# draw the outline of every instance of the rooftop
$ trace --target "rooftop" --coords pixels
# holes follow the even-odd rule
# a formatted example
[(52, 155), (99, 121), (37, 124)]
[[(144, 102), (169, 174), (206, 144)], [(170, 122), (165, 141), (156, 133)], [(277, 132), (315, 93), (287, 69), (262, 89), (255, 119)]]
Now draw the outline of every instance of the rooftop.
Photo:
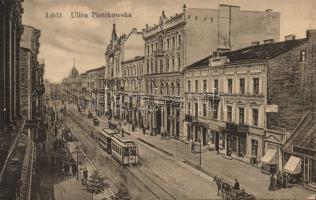
[[(292, 40), (291, 40), (274, 43), (264, 44), (255, 46), (251, 46), (237, 50), (223, 53), (219, 55), (225, 57), (229, 58), (229, 63), (235, 63), (249, 61), (260, 61), (274, 58), (275, 57), (283, 54), (297, 47), (298, 47), (307, 42), (307, 38), (302, 39)], [(186, 66), (186, 70), (191, 69), (207, 67), (209, 64), (209, 59), (214, 57), (213, 54), (212, 54), (198, 61), (187, 67)]]

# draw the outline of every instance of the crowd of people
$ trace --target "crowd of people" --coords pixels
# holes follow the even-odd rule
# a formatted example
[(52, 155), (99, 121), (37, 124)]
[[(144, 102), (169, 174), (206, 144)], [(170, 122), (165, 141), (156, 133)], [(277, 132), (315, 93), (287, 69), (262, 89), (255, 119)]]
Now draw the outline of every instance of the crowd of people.
[(287, 187), (288, 177), (286, 172), (282, 171), (276, 171), (278, 172), (274, 173), (271, 174), (269, 187), (268, 189), (272, 191)]

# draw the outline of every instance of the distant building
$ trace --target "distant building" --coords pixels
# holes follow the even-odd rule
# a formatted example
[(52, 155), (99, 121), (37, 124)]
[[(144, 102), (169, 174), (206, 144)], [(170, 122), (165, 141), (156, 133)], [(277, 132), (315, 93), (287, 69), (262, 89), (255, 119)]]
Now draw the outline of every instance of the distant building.
[[(89, 110), (93, 111), (97, 113), (97, 115), (103, 115), (105, 111), (105, 91), (104, 86), (105, 72), (105, 68), (103, 65), (102, 67), (96, 68), (89, 70), (86, 72), (87, 76), (87, 86), (86, 90), (87, 94), (87, 102), (89, 102)], [(84, 85), (84, 82), (80, 83)]]

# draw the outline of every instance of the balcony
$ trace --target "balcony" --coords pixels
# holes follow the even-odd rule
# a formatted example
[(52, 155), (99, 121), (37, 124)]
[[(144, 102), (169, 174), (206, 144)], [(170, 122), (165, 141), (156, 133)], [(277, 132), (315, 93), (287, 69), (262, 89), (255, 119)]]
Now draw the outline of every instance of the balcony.
[(229, 133), (236, 133), (236, 132), (240, 133), (244, 133), (249, 132), (249, 125), (241, 124), (237, 124), (230, 122), (226, 122), (226, 131)]

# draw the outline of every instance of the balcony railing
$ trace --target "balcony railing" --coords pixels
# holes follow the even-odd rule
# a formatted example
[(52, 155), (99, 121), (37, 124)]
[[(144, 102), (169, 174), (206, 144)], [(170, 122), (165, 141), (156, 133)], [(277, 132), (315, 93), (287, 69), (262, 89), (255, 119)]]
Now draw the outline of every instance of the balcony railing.
[(227, 122), (226, 125), (226, 130), (229, 132), (249, 132), (249, 125), (241, 124), (236, 124), (231, 122)]

